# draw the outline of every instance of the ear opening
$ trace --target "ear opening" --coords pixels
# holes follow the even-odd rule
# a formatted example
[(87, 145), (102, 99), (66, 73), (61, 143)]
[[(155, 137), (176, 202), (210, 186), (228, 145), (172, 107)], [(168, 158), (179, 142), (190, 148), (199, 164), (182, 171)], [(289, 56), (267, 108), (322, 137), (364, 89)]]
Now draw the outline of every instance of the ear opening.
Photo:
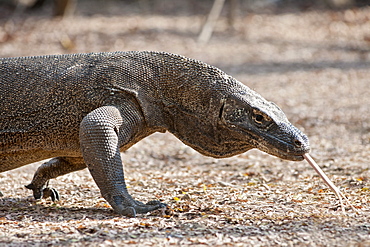
[(226, 102), (226, 100), (224, 99), (220, 101), (222, 102), (222, 103), (219, 113), (219, 119), (223, 120), (222, 119), (223, 113)]
[(249, 109), (248, 105), (242, 103), (235, 99), (233, 99), (227, 98), (229, 99), (225, 99), (223, 104), (220, 110), (220, 115), (222, 120), (232, 124), (244, 122), (248, 117), (248, 113)]

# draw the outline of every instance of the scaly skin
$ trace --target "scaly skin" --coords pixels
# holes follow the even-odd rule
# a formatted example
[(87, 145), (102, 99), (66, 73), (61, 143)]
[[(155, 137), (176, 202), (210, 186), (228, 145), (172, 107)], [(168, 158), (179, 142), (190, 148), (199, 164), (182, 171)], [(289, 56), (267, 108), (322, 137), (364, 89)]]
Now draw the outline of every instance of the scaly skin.
[(10, 170), (34, 162), (48, 158), (53, 158), (38, 169), (31, 183), (27, 187), (33, 190), (35, 198), (50, 196), (54, 199), (58, 198), (56, 191), (46, 186), (50, 179), (87, 167), (101, 191), (102, 196), (106, 199), (117, 213), (132, 217), (139, 213), (145, 213), (165, 206), (165, 204), (155, 201), (144, 204), (133, 199), (126, 189), (120, 153), (145, 137), (155, 132), (169, 131), (186, 144), (205, 155), (218, 158), (229, 157), (256, 148), (275, 156), (289, 160), (303, 160), (302, 154), (309, 152), (308, 139), (303, 133), (289, 123), (283, 112), (274, 103), (267, 101), (258, 94), (233, 78), (216, 68), (201, 62), (181, 56), (162, 52), (116, 52), (13, 58), (0, 58), (0, 94), (2, 101), (0, 112), (0, 172)]

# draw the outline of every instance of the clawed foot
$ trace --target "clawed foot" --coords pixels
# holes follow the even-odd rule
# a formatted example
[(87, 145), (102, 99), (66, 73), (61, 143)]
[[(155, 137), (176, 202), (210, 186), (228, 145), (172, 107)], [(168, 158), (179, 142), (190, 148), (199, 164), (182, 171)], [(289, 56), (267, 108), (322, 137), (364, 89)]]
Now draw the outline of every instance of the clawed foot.
[(118, 214), (123, 215), (129, 217), (136, 217), (136, 214), (142, 214), (162, 208), (166, 208), (166, 204), (159, 201), (151, 201), (145, 204), (139, 201), (134, 200), (130, 205), (125, 205), (124, 201), (125, 201), (123, 197), (121, 196), (117, 196), (115, 197), (114, 198), (114, 203), (111, 204), (113, 208)]
[(59, 194), (55, 189), (47, 187), (40, 188), (36, 188), (33, 184), (30, 184), (25, 186), (28, 189), (33, 190), (33, 195), (36, 200), (43, 198), (43, 199), (48, 198), (50, 197), (53, 202), (60, 199)]

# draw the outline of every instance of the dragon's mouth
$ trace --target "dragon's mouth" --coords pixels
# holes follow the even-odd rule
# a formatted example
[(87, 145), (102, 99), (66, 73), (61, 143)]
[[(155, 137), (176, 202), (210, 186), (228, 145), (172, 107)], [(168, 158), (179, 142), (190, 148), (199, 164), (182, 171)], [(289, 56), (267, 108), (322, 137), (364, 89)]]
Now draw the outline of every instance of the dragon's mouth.
[(306, 152), (293, 153), (279, 152), (273, 153), (271, 152), (270, 154), (286, 160), (297, 161), (302, 161), (304, 159), (303, 155), (308, 152), (308, 151)]
[(274, 156), (278, 157), (282, 159), (294, 161), (301, 161), (305, 158), (302, 156), (310, 151), (310, 149), (308, 141), (302, 141), (301, 145), (300, 147), (296, 147), (293, 143), (289, 143), (285, 141), (276, 139), (277, 138), (268, 138), (267, 140), (265, 139), (267, 141), (267, 145), (265, 145), (257, 144), (257, 148), (262, 151)]
[[(244, 136), (248, 137), (244, 144), (248, 146), (248, 149), (252, 148), (256, 148), (264, 152), (282, 159), (294, 161), (301, 161), (305, 158), (302, 156), (310, 151), (310, 147), (308, 137), (294, 126), (290, 124), (281, 124), (273, 129), (265, 130), (254, 129), (254, 131), (250, 130), (246, 130), (239, 126), (234, 126), (237, 127), (233, 130), (236, 130)], [(248, 150), (246, 149), (244, 152)]]
[(258, 147), (258, 149), (269, 154), (277, 157), (283, 159), (293, 161), (301, 161), (304, 159), (303, 155), (309, 151), (296, 152), (292, 153), (293, 152), (288, 152), (274, 148)]

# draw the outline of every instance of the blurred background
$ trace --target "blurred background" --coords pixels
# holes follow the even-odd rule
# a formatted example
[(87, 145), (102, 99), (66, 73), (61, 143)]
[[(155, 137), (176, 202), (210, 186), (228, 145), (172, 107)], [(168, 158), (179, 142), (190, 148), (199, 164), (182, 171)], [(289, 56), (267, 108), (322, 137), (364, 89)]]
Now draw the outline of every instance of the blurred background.
[[(260, 42), (280, 47), (285, 42), (290, 44), (300, 42), (306, 37), (311, 39), (306, 42), (323, 42), (323, 32), (312, 28), (326, 26), (330, 36), (337, 36), (338, 42), (351, 25), (364, 25), (368, 20), (368, 15), (362, 10), (370, 1), (361, 0), (209, 0), (101, 0), (0, 0), (0, 57), (80, 52), (89, 52), (123, 50), (165, 50), (170, 52), (193, 53), (198, 54), (208, 47), (198, 45), (207, 43), (212, 39), (211, 44), (221, 43), (231, 49), (239, 43)], [(369, 33), (363, 33), (363, 37), (355, 37), (364, 42), (370, 42)], [(348, 45), (352, 48), (357, 45), (353, 41)], [(268, 51), (268, 47), (262, 48), (262, 52)]]

